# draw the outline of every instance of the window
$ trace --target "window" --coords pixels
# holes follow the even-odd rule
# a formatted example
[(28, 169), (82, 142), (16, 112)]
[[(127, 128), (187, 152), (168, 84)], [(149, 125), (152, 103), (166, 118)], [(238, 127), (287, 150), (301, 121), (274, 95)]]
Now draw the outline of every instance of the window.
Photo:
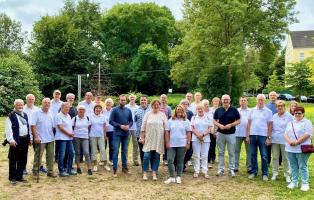
[(299, 55), (299, 60), (302, 61), (304, 60), (304, 53), (302, 51)]

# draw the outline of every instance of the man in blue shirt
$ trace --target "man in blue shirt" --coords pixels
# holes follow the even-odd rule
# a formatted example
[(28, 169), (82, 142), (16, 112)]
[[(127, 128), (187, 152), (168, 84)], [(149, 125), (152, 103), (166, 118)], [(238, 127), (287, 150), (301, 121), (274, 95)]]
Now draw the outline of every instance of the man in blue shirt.
[(120, 144), (121, 142), (122, 162), (122, 172), (128, 174), (129, 174), (129, 171), (127, 165), (128, 149), (128, 145), (129, 129), (133, 124), (132, 114), (131, 110), (125, 107), (126, 103), (126, 95), (120, 95), (119, 98), (119, 103), (120, 105), (114, 108), (113, 109), (109, 119), (109, 124), (113, 126), (114, 127), (113, 140), (113, 145), (114, 149), (113, 154), (113, 169), (114, 177), (118, 176), (117, 175), (118, 161), (118, 157)]

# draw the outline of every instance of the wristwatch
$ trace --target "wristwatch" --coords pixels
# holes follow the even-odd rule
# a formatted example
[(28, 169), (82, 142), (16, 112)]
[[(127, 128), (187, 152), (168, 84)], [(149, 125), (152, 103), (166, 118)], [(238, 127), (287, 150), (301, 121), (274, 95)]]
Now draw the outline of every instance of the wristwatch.
[(271, 139), (271, 136), (267, 136), (267, 139)]

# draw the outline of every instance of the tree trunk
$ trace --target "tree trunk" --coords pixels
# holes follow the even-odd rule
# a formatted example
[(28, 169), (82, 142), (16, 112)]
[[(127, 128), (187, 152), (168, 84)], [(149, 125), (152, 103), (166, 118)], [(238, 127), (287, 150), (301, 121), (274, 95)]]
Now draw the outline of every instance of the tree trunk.
[(228, 95), (232, 96), (232, 93), (231, 95), (232, 91), (232, 66), (230, 65), (228, 65), (227, 79), (228, 83)]

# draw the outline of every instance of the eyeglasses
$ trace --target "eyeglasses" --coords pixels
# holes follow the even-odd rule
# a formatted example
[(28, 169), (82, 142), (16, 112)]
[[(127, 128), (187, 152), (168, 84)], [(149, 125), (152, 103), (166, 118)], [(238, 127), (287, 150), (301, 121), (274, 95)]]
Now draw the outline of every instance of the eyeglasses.
[(294, 115), (302, 115), (304, 113), (300, 112), (295, 112)]
[(284, 107), (284, 105), (277, 105), (277, 107)]

